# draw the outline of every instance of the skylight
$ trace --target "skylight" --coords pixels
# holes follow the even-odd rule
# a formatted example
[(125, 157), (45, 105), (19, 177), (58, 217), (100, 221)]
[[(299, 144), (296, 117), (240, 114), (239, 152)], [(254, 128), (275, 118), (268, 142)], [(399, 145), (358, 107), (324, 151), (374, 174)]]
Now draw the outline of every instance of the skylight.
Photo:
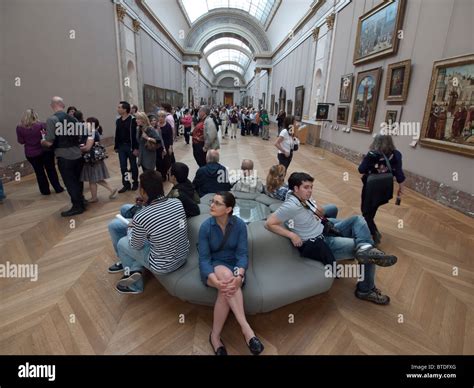
[(242, 75), (243, 75), (244, 72), (242, 68), (236, 65), (230, 64), (222, 64), (224, 65), (220, 65), (214, 69), (214, 71), (216, 75), (221, 72), (225, 71), (229, 71), (229, 70), (237, 72)]
[(236, 62), (240, 64), (244, 68), (249, 64), (250, 60), (249, 56), (246, 55), (240, 51), (233, 49), (221, 49), (210, 54), (207, 58), (209, 62), (210, 66), (214, 68), (217, 65), (222, 62)]
[(224, 38), (219, 38), (214, 40), (207, 45), (202, 52), (206, 53), (213, 48), (220, 45), (232, 45), (240, 47), (251, 53), (251, 51), (249, 47), (239, 39), (228, 37), (222, 37)]
[(184, 8), (191, 22), (192, 23), (206, 13), (214, 9), (221, 8), (233, 8), (242, 10), (255, 18), (264, 25), (266, 22), (274, 5), (276, 0), (181, 0)]

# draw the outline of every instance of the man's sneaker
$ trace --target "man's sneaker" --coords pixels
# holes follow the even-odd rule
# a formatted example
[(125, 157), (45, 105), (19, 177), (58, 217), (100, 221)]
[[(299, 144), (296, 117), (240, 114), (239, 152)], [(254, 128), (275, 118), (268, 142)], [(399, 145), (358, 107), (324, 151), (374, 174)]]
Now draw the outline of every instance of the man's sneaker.
[(108, 268), (108, 272), (110, 273), (114, 273), (123, 272), (124, 270), (123, 266), (121, 262), (117, 262)]
[(138, 188), (138, 182), (134, 182), (131, 189), (132, 191), (136, 191)]
[(362, 250), (360, 249), (355, 253), (355, 257), (360, 264), (375, 264), (384, 267), (393, 266), (397, 261), (397, 257), (393, 255), (387, 255), (382, 251), (376, 248), (371, 246), (370, 248)]
[(128, 186), (123, 186), (118, 192), (118, 193), (122, 194), (120, 193), (124, 193), (129, 190), (130, 190), (130, 187)]
[(120, 285), (127, 288), (140, 279), (141, 279), (142, 275), (141, 272), (137, 271), (135, 271), (129, 274), (129, 276), (123, 276), (120, 281), (118, 281), (117, 285)]
[(136, 291), (131, 289), (127, 287), (125, 287), (119, 284), (117, 284), (116, 287), (116, 289), (119, 293), (124, 294), (139, 294), (143, 292), (144, 291)]
[(375, 287), (370, 291), (365, 293), (360, 291), (357, 288), (355, 291), (355, 296), (360, 299), (370, 301), (376, 304), (382, 305), (386, 305), (390, 303), (390, 297), (381, 293), (381, 291)]

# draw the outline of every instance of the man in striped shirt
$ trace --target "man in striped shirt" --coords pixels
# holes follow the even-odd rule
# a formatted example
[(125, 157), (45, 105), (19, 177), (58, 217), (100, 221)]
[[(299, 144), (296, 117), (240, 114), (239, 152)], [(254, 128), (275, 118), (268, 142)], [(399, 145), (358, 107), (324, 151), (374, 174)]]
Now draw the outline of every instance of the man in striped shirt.
[(134, 216), (129, 235), (120, 239), (117, 246), (118, 255), (123, 266), (125, 274), (116, 286), (117, 292), (127, 294), (137, 294), (143, 292), (144, 287), (143, 280), (143, 272), (144, 268), (160, 274), (172, 272), (184, 265), (189, 252), (189, 245), (186, 217), (182, 203), (179, 199), (165, 197), (161, 174), (153, 169), (140, 175), (140, 193), (147, 205), (146, 207)]

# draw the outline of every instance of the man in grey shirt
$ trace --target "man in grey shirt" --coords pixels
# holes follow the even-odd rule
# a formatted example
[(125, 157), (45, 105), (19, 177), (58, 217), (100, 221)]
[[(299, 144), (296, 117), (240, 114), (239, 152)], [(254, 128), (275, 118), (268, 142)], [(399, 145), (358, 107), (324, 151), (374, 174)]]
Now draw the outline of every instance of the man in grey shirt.
[(210, 113), (210, 109), (207, 107), (201, 107), (199, 113), (199, 117), (204, 120), (204, 139), (205, 143), (202, 151), (206, 152), (211, 149), (218, 150), (220, 146), (218, 135), (218, 126), (215, 119)]
[(58, 162), (58, 168), (72, 202), (72, 206), (70, 210), (62, 212), (60, 216), (68, 217), (85, 212), (85, 203), (83, 195), (83, 182), (81, 182), (80, 177), (84, 161), (82, 156), (81, 145), (81, 139), (87, 135), (87, 132), (83, 126), (79, 124), (75, 118), (66, 114), (64, 111), (65, 105), (62, 98), (57, 96), (52, 98), (50, 106), (55, 113), (48, 118), (46, 123), (47, 131), (45, 139), (41, 142), (43, 146), (50, 147), (54, 147), (55, 154)]
[[(364, 280), (358, 283), (355, 292), (356, 297), (378, 304), (385, 305), (390, 302), (390, 298), (375, 287), (375, 265), (384, 266), (390, 266), (396, 263), (397, 257), (392, 255), (388, 255), (374, 247), (374, 243), (365, 219), (361, 216), (353, 216), (344, 220), (326, 219), (323, 213), (313, 200), (311, 199), (314, 179), (308, 174), (301, 172), (292, 173), (288, 181), (290, 191), (285, 202), (266, 220), (266, 226), (270, 231), (289, 238), (294, 246), (298, 248), (302, 256), (320, 261), (321, 249), (327, 245), (336, 260), (340, 260), (355, 257), (359, 263), (363, 264)], [(329, 225), (328, 221), (334, 224), (335, 230), (332, 234), (325, 231), (325, 224)]]

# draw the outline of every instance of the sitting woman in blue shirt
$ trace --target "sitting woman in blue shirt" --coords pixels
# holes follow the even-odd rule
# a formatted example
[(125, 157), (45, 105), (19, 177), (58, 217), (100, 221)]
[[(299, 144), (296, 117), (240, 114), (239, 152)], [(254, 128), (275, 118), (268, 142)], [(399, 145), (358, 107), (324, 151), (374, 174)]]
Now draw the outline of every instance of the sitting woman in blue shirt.
[(232, 214), (235, 203), (235, 198), (229, 191), (216, 194), (210, 202), (210, 217), (201, 225), (199, 233), (199, 262), (201, 278), (204, 284), (217, 289), (217, 297), (214, 308), (214, 315), (213, 328), (209, 338), (210, 343), (216, 355), (228, 355), (220, 336), (230, 310), (232, 310), (241, 328), (246, 342), (252, 354), (256, 355), (262, 352), (264, 347), (246, 320), (241, 289), (245, 278), (245, 272), (248, 267), (248, 252), (247, 231), (245, 222)]

